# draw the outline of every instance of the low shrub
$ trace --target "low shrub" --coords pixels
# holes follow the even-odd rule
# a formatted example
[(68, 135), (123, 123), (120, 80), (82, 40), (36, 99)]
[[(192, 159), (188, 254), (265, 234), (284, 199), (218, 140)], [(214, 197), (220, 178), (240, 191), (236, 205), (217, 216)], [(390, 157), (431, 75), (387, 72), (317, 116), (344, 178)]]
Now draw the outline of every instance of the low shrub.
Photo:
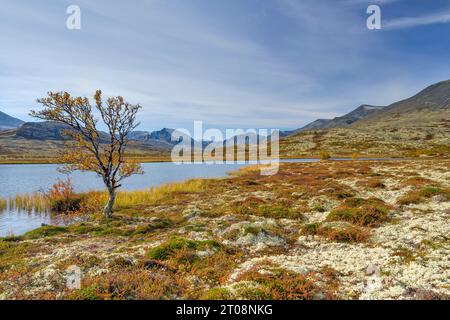
[(412, 191), (397, 199), (397, 204), (400, 205), (418, 204), (422, 202), (423, 201), (423, 197), (421, 196), (420, 192), (416, 191)]
[(367, 181), (366, 186), (370, 188), (379, 188), (381, 189), (386, 187), (386, 185), (381, 180), (377, 179), (371, 179)]
[(381, 223), (389, 220), (389, 212), (390, 208), (381, 200), (373, 198), (368, 199), (356, 198), (352, 198), (350, 199), (346, 199), (342, 205), (332, 210), (327, 217), (327, 221), (344, 221), (352, 223), (356, 225), (372, 227), (378, 227)]
[(365, 228), (356, 226), (349, 223), (332, 224), (326, 223), (313, 223), (305, 225), (301, 230), (299, 234), (310, 236), (320, 236), (332, 241), (352, 243), (366, 242), (370, 236), (369, 230)]
[(182, 278), (175, 276), (169, 271), (153, 270), (149, 270), (136, 267), (137, 268), (118, 269), (105, 275), (83, 278), (82, 288), (71, 292), (66, 297), (66, 299), (73, 300), (141, 300), (174, 299), (181, 296), (187, 290), (189, 283)]
[(264, 274), (254, 270), (252, 270), (244, 274), (238, 279), (247, 283), (237, 288), (237, 294), (241, 299), (260, 300), (315, 300), (321, 298), (330, 298), (332, 294), (321, 288), (318, 284), (319, 282), (313, 274), (303, 275), (281, 269), (276, 269)]
[(294, 208), (286, 207), (285, 205), (279, 204), (270, 205), (268, 204), (261, 204), (254, 202), (239, 202), (234, 205), (233, 210), (236, 214), (248, 215), (263, 216), (261, 217), (280, 219), (280, 218), (293, 219), (303, 220), (304, 216), (302, 212)]
[(147, 258), (157, 260), (166, 260), (172, 257), (182, 250), (186, 250), (190, 251), (204, 248), (211, 247), (219, 248), (221, 245), (217, 242), (212, 240), (200, 241), (195, 241), (179, 237), (174, 236), (164, 243), (158, 246), (151, 249), (147, 252)]
[(329, 160), (331, 157), (330, 153), (326, 151), (321, 151), (319, 155), (321, 160)]
[(45, 193), (45, 197), (48, 201), (50, 205), (51, 210), (55, 212), (61, 213), (68, 212), (74, 212), (78, 211), (81, 207), (83, 197), (77, 194), (75, 194), (72, 182), (69, 176), (66, 180), (58, 178), (56, 183)]
[(303, 235), (310, 236), (317, 235), (319, 231), (319, 229), (321, 225), (320, 223), (310, 223), (312, 224), (307, 224), (302, 228), (300, 233)]
[(367, 229), (348, 224), (349, 225), (331, 226), (322, 226), (319, 230), (319, 235), (320, 235), (331, 241), (354, 243), (366, 242), (370, 236), (370, 232)]
[(397, 200), (397, 204), (401, 205), (418, 204), (424, 202), (425, 200), (433, 197), (439, 195), (443, 196), (447, 201), (450, 200), (450, 189), (443, 189), (432, 186), (428, 186), (430, 187), (425, 187), (419, 190), (413, 190), (409, 192), (405, 195), (401, 197)]

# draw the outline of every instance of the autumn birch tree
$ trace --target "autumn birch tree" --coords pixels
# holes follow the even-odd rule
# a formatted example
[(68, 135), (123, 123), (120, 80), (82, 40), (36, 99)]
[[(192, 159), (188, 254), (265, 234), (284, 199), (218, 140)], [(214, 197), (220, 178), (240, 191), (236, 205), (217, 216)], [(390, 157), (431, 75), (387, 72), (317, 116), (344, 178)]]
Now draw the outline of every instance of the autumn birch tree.
[[(102, 92), (97, 90), (94, 97), (95, 103), (94, 108), (87, 97), (72, 97), (68, 92), (49, 92), (47, 97), (36, 100), (44, 108), (39, 111), (31, 111), (31, 116), (44, 120), (55, 121), (67, 125), (67, 130), (63, 133), (70, 138), (66, 144), (60, 155), (60, 161), (64, 164), (61, 170), (69, 172), (76, 170), (95, 172), (101, 177), (109, 193), (109, 199), (104, 209), (105, 217), (111, 217), (116, 196), (117, 189), (121, 187), (121, 182), (126, 178), (134, 174), (142, 174), (141, 164), (124, 158), (129, 135), (139, 124), (136, 120), (136, 116), (141, 106), (127, 103), (121, 96), (109, 98), (104, 102), (102, 98)], [(102, 133), (98, 128), (99, 117), (108, 131)]]

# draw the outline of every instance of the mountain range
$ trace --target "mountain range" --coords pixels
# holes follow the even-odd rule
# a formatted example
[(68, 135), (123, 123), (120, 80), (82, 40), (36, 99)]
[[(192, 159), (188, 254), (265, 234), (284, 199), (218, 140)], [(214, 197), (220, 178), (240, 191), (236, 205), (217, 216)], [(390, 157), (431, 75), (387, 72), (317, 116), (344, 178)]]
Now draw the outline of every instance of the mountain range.
[(317, 155), (325, 151), (334, 154), (347, 156), (353, 154), (384, 156), (425, 156), (429, 155), (448, 156), (450, 152), (450, 79), (429, 86), (412, 97), (396, 102), (384, 107), (380, 106), (363, 105), (343, 116), (332, 119), (319, 119), (297, 130), (291, 132), (282, 140), (280, 149), (283, 155), (291, 157), (298, 156)]
[[(373, 146), (380, 145), (387, 145), (383, 150), (390, 148), (405, 150), (417, 149), (418, 145), (422, 148), (441, 146), (446, 146), (450, 144), (450, 79), (431, 85), (412, 97), (386, 106), (361, 105), (349, 113), (333, 119), (318, 119), (296, 130), (280, 132), (281, 144), (281, 151), (287, 156), (298, 156), (315, 154), (324, 149), (335, 151), (339, 148), (347, 152), (368, 152), (383, 153)], [(68, 127), (55, 122), (24, 122), (0, 111), (0, 154), (20, 154), (26, 152), (30, 149), (58, 149), (66, 139), (62, 131)], [(164, 128), (158, 131), (134, 131), (129, 136), (136, 153), (156, 152), (167, 154), (178, 141), (171, 140), (174, 129)], [(103, 132), (100, 136), (106, 140), (109, 136)], [(211, 142), (202, 142), (204, 146)]]
[(296, 130), (284, 132), (286, 136), (305, 131), (321, 129), (326, 129), (350, 127), (355, 127), (363, 124), (368, 125), (378, 122), (382, 122), (394, 118), (398, 119), (402, 117), (414, 115), (421, 111), (432, 112), (448, 109), (450, 105), (450, 80), (446, 80), (429, 86), (412, 97), (392, 104), (388, 106), (384, 106), (362, 105), (349, 113), (333, 119), (318, 119)]
[(378, 113), (386, 107), (380, 106), (362, 105), (357, 108), (349, 113), (339, 117), (335, 117), (334, 119), (318, 119), (310, 123), (303, 127), (292, 132), (293, 133), (310, 130), (319, 129), (329, 129), (333, 128), (350, 126), (352, 124), (358, 121), (366, 118), (374, 114)]
[(16, 118), (10, 116), (0, 111), (0, 130), (4, 130), (13, 129), (18, 127), (24, 123), (23, 121)]

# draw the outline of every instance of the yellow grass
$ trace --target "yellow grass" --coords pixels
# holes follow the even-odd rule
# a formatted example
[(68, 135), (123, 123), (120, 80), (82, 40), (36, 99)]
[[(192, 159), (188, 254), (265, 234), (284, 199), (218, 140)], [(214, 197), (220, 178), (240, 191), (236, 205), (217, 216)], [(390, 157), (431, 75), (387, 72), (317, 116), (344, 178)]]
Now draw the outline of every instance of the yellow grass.
[[(203, 182), (199, 179), (195, 179), (184, 182), (167, 184), (143, 190), (129, 191), (119, 191), (116, 198), (115, 207), (118, 208), (129, 207), (137, 205), (153, 205), (163, 201), (174, 199), (178, 195), (182, 194), (195, 193), (199, 192), (203, 190)], [(42, 211), (50, 210), (50, 203), (46, 197), (39, 193), (32, 194), (26, 194), (10, 197), (8, 201), (0, 199), (0, 209), (5, 209), (8, 203), (10, 207), (29, 211), (33, 210)], [(107, 202), (108, 196), (107, 191), (92, 191), (82, 195), (84, 203), (81, 208), (92, 209), (99, 209)]]
[[(145, 190), (127, 191), (122, 191), (118, 192), (116, 200), (116, 207), (127, 207), (142, 204), (151, 205), (165, 200), (169, 200), (176, 197), (176, 195), (186, 193), (196, 193), (203, 190), (203, 181), (199, 179), (195, 179), (180, 183), (173, 183), (167, 184), (157, 187), (153, 187)], [(107, 193), (103, 193), (106, 200)]]
[(17, 195), (13, 197), (10, 197), (8, 201), (11, 208), (16, 208), (18, 209), (30, 211), (34, 209), (38, 211), (44, 211), (48, 210), (49, 206), (49, 202), (41, 193), (35, 192), (36, 193), (29, 194)]
[(247, 174), (252, 173), (258, 172), (264, 169), (265, 168), (270, 168), (270, 165), (266, 164), (251, 164), (253, 165), (249, 165), (242, 167), (235, 171), (229, 172), (228, 173), (229, 176), (235, 177), (247, 175)]
[(7, 200), (0, 198), (0, 210), (2, 210), (6, 208), (7, 206)]

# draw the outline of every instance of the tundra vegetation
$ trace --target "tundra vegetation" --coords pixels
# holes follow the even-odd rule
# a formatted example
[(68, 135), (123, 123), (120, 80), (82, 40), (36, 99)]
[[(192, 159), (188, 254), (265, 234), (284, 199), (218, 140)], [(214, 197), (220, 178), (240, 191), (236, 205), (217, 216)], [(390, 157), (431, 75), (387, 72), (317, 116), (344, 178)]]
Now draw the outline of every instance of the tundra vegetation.
[[(279, 172), (272, 176), (262, 176), (258, 166), (248, 166), (224, 179), (200, 179), (166, 185), (141, 191), (117, 191), (113, 216), (105, 216), (102, 211), (109, 192), (74, 193), (69, 181), (60, 181), (44, 195), (14, 199), (26, 206), (33, 206), (35, 201), (44, 207), (66, 211), (85, 217), (83, 221), (64, 226), (44, 226), (23, 235), (0, 238), (0, 297), (18, 299), (275, 299), (357, 299), (378, 298), (401, 299), (448, 299), (450, 295), (448, 260), (450, 250), (448, 217), (450, 212), (450, 161), (445, 159), (386, 161), (323, 161), (315, 163), (282, 163)], [(82, 269), (82, 287), (71, 291), (66, 286), (66, 269), (74, 264)], [(371, 290), (367, 285), (373, 276), (369, 269), (375, 266), (380, 269), (381, 286)]]

